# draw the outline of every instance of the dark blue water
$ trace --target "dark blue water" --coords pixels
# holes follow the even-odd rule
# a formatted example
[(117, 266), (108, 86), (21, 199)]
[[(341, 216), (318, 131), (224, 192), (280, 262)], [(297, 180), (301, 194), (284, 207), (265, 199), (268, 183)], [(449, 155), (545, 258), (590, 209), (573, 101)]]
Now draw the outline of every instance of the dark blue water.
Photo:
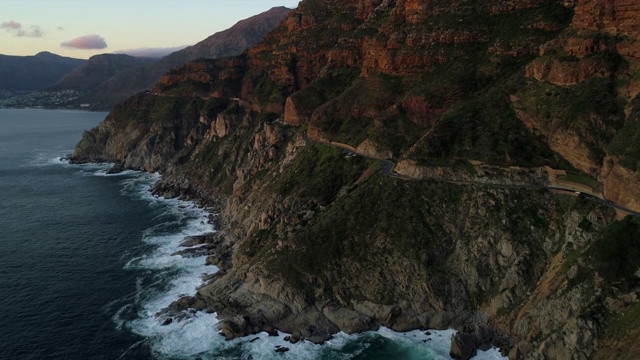
[(107, 114), (81, 112), (34, 110), (0, 110), (0, 193), (2, 197), (0, 208), (0, 345), (0, 359), (116, 359), (139, 338), (127, 331), (114, 331), (113, 310), (108, 304), (136, 291), (136, 272), (123, 270), (128, 254), (145, 253), (151, 246), (140, 241), (143, 231), (155, 225), (157, 213), (142, 199), (122, 194), (122, 178), (91, 176), (97, 169), (65, 166), (55, 159), (71, 152), (83, 131), (96, 125)]
[[(106, 113), (40, 110), (0, 110), (0, 321), (0, 359), (339, 359), (447, 359), (450, 331), (435, 332), (430, 337), (419, 331), (401, 334), (383, 328), (380, 332), (349, 336), (341, 334), (322, 347), (308, 343), (288, 344), (283, 339), (285, 334), (274, 338), (261, 333), (256, 341), (249, 342), (253, 337), (226, 342), (217, 334), (215, 314), (198, 313), (164, 327), (156, 314), (183, 294), (193, 294), (202, 283), (201, 275), (216, 272), (216, 267), (204, 266), (204, 258), (184, 258), (174, 255), (185, 236), (213, 231), (204, 211), (187, 202), (155, 198), (149, 192), (149, 188), (159, 177), (155, 175), (129, 172), (115, 176), (105, 175), (106, 165), (70, 165), (59, 158), (70, 153), (84, 130), (94, 126), (105, 117)], [(275, 344), (291, 348), (285, 355), (275, 353)], [(497, 358), (494, 352), (483, 354), (483, 358)]]

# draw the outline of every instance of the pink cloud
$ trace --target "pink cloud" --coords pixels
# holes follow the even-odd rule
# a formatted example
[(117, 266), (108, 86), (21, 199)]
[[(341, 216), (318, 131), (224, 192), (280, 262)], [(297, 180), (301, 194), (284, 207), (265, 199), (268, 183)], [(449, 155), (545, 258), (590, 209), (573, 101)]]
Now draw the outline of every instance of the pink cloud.
[(90, 50), (97, 49), (104, 49), (108, 47), (105, 39), (98, 35), (86, 35), (61, 43), (61, 47), (72, 49)]
[(31, 25), (27, 30), (22, 25), (22, 24), (15, 21), (7, 21), (9, 22), (4, 22), (0, 24), (0, 28), (8, 32), (13, 33), (17, 37), (29, 37), (38, 38), (44, 36), (44, 33), (40, 27), (35, 25)]

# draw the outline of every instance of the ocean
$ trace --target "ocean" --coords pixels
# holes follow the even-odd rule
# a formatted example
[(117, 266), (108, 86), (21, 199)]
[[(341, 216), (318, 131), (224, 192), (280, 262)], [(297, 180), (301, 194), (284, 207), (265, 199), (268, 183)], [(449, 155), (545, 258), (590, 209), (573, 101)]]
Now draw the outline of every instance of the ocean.
[[(202, 275), (215, 273), (216, 267), (206, 266), (203, 258), (184, 258), (175, 254), (183, 237), (216, 231), (208, 221), (209, 213), (189, 202), (152, 196), (149, 190), (160, 175), (129, 171), (115, 175), (107, 175), (108, 164), (71, 165), (63, 159), (80, 139), (83, 131), (95, 127), (107, 113), (54, 110), (20, 109), (0, 109), (0, 299), (0, 359), (331, 359), (447, 359), (452, 330), (399, 333), (383, 328), (376, 332), (354, 335), (339, 334), (322, 346), (304, 342), (293, 345), (284, 341), (285, 333), (275, 338), (262, 334), (227, 342), (216, 332), (216, 314), (196, 313), (164, 326), (156, 314), (183, 294), (193, 294), (202, 282)], [(499, 351), (494, 349), (478, 354), (478, 359), (500, 359)], [(288, 348), (286, 353), (275, 353), (276, 345)]]

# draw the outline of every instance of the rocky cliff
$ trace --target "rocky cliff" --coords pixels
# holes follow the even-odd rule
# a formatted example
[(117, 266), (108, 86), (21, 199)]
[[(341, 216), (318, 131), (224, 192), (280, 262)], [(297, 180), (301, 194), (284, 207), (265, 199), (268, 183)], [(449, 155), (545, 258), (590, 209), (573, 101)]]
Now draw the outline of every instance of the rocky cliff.
[[(293, 342), (302, 337), (318, 343), (340, 330), (350, 333), (386, 326), (399, 330), (454, 327), (461, 330), (453, 354), (467, 354), (468, 347), (499, 346), (513, 358), (587, 358), (628, 353), (633, 337), (619, 335), (637, 332), (640, 317), (621, 318), (623, 313), (636, 313), (640, 258), (640, 222), (631, 216), (617, 222), (615, 210), (587, 198), (556, 194), (535, 187), (546, 182), (542, 165), (565, 170), (578, 177), (597, 176), (605, 180), (605, 192), (624, 205), (636, 207), (638, 99), (619, 97), (621, 82), (611, 77), (633, 67), (631, 40), (626, 31), (606, 54), (584, 55), (586, 72), (563, 63), (582, 59), (563, 51), (584, 30), (596, 39), (606, 39), (611, 29), (635, 29), (629, 15), (636, 5), (618, 1), (547, 1), (305, 0), (264, 40), (239, 57), (197, 61), (166, 73), (149, 94), (139, 94), (117, 107), (100, 126), (84, 134), (73, 155), (75, 161), (113, 161), (127, 168), (164, 172), (164, 178), (155, 188), (159, 194), (196, 199), (219, 209), (219, 233), (207, 237), (208, 262), (223, 269), (193, 296), (175, 302), (168, 316), (188, 307), (214, 310), (225, 320), (220, 332), (228, 338), (277, 329), (291, 333)], [(370, 156), (399, 160), (397, 171), (413, 179), (383, 175), (379, 161), (361, 156), (350, 156), (326, 143), (337, 143)]]
[(612, 1), (593, 1), (582, 0), (573, 2), (575, 14), (569, 27), (556, 38), (544, 44), (540, 49), (540, 56), (526, 67), (527, 84), (513, 99), (521, 119), (531, 131), (542, 136), (552, 149), (569, 161), (577, 168), (596, 177), (604, 183), (607, 197), (633, 208), (638, 209), (634, 194), (640, 184), (637, 180), (637, 147), (632, 139), (635, 135), (638, 112), (637, 106), (640, 87), (637, 74), (640, 68), (640, 28), (637, 20), (640, 15), (640, 5), (633, 1), (620, 0)]

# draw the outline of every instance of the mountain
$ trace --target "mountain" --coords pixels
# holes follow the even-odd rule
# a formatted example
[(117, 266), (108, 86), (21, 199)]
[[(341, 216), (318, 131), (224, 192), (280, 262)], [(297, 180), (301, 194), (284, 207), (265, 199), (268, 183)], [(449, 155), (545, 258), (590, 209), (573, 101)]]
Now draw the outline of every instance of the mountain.
[(143, 58), (138, 58), (122, 54), (103, 54), (93, 56), (84, 63), (63, 77), (54, 84), (46, 89), (48, 91), (73, 90), (80, 91), (89, 91), (100, 85), (114, 76), (119, 73), (128, 70), (134, 71), (139, 70), (153, 62), (152, 60)]
[(175, 66), (183, 65), (192, 60), (200, 58), (207, 58), (211, 59), (230, 56), (238, 55), (253, 45), (257, 43), (268, 33), (280, 24), (292, 10), (285, 7), (275, 7), (267, 11), (244, 20), (240, 21), (229, 29), (217, 33), (194, 45), (168, 55), (153, 65), (154, 71), (159, 74), (155, 81), (163, 74), (171, 68)]
[[(101, 82), (92, 82), (82, 85), (88, 93), (77, 101), (93, 104), (93, 109), (109, 109), (116, 103), (138, 92), (150, 88), (166, 72), (174, 66), (179, 66), (198, 58), (217, 58), (238, 55), (254, 44), (261, 40), (263, 36), (277, 26), (287, 15), (291, 10), (284, 7), (275, 7), (265, 12), (241, 21), (225, 31), (219, 32), (194, 45), (168, 55), (157, 61), (144, 67), (140, 66), (125, 68), (112, 74), (107, 78), (101, 78)], [(64, 81), (62, 81), (54, 87), (59, 90), (75, 88)]]
[(218, 232), (197, 239), (206, 245), (193, 250), (210, 254), (206, 261), (222, 270), (195, 294), (175, 301), (160, 318), (180, 317), (187, 308), (217, 312), (224, 321), (220, 330), (227, 339), (277, 329), (291, 334), (291, 340), (325, 341), (338, 331), (353, 333), (385, 326), (401, 331), (422, 328), (457, 328), (450, 355), (466, 359), (479, 348), (496, 344), (513, 359), (634, 358), (640, 353), (635, 340), (640, 330), (640, 281), (640, 149), (640, 7), (633, 0), (484, 0), (303, 0), (281, 25), (242, 55), (215, 60), (200, 59), (168, 71), (149, 93), (139, 93), (116, 107), (101, 125), (84, 134), (72, 157), (73, 162), (112, 161), (119, 167), (164, 173), (155, 190), (159, 194), (197, 200), (219, 211)]
[(85, 60), (64, 57), (47, 52), (41, 52), (33, 56), (16, 56), (0, 55), (0, 90), (21, 91), (33, 91), (42, 89), (53, 84), (76, 67), (83, 64)]

